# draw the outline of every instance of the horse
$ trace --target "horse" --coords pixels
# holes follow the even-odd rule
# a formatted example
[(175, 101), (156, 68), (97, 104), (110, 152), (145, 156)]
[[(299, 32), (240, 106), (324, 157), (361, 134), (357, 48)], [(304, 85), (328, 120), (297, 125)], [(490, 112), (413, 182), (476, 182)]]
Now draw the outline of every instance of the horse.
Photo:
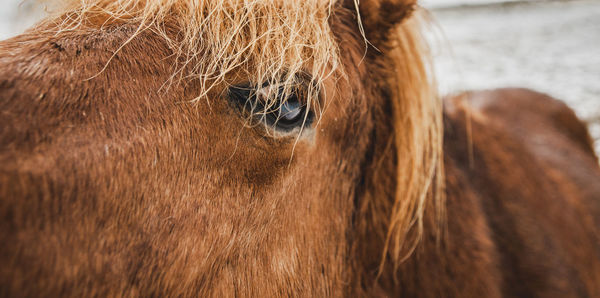
[(466, 92), (443, 98), (437, 94), (427, 47), (421, 30), (428, 21), (415, 0), (307, 0), (303, 1), (179, 0), (66, 0), (57, 7), (53, 15), (19, 36), (0, 42), (0, 297), (81, 297), (104, 296), (190, 297), (239, 296), (270, 297), (382, 296), (419, 297), (600, 297), (600, 169), (586, 125), (562, 102), (532, 90), (513, 88)]

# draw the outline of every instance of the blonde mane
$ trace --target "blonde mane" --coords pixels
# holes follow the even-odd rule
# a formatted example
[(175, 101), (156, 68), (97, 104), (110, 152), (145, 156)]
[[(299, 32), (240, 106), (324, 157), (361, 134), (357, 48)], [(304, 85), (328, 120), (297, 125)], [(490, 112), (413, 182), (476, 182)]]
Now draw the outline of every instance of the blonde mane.
[[(92, 19), (95, 26), (125, 22), (139, 25), (138, 29), (131, 39), (144, 30), (152, 30), (164, 38), (176, 56), (183, 60), (185, 67), (179, 68), (173, 73), (173, 78), (200, 80), (203, 92), (196, 97), (201, 99), (218, 84), (231, 84), (231, 76), (251, 78), (256, 85), (266, 82), (280, 82), (287, 94), (296, 85), (299, 76), (311, 78), (311, 86), (320, 86), (321, 82), (333, 74), (344, 74), (337, 43), (329, 23), (329, 17), (336, 9), (337, 0), (310, 0), (294, 1), (272, 0), (92, 0), (61, 0), (61, 17), (54, 19), (59, 30), (75, 30), (89, 25)], [(387, 84), (392, 87), (392, 100), (397, 166), (395, 200), (389, 203), (389, 198), (370, 198), (374, 200), (388, 199), (376, 208), (388, 217), (383, 227), (386, 239), (381, 268), (389, 257), (397, 266), (414, 251), (423, 235), (426, 209), (434, 212), (438, 225), (444, 221), (444, 185), (441, 102), (434, 90), (427, 59), (427, 49), (422, 39), (418, 20), (413, 17), (392, 30), (389, 35), (389, 47), (384, 54), (391, 70)], [(162, 26), (173, 19), (178, 26), (179, 35), (174, 35)], [(308, 94), (308, 104), (315, 107), (316, 91)], [(358, 28), (364, 34), (359, 17)]]
[(426, 210), (431, 214), (428, 227), (435, 229), (431, 231), (440, 241), (443, 234), (445, 221), (445, 200), (443, 156), (443, 134), (442, 103), (436, 91), (429, 57), (429, 50), (421, 31), (424, 23), (424, 14), (417, 14), (391, 31), (389, 43), (390, 50), (386, 54), (394, 73), (389, 79), (394, 93), (393, 107), (397, 165), (397, 178), (396, 199), (391, 207), (392, 213), (388, 226), (383, 262), (388, 252), (396, 265), (407, 259), (416, 248), (423, 236)]

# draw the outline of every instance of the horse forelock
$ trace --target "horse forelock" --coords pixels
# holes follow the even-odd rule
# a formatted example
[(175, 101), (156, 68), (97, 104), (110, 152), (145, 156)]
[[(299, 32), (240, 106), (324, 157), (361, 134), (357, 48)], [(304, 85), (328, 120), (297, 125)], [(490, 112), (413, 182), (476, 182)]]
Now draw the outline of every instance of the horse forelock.
[[(56, 17), (51, 19), (51, 30), (63, 31), (76, 30), (90, 26), (106, 26), (116, 23), (135, 23), (138, 29), (126, 43), (145, 30), (151, 30), (164, 39), (180, 62), (173, 70), (172, 81), (197, 80), (203, 87), (195, 100), (203, 98), (218, 85), (235, 83), (244, 80), (257, 85), (267, 82), (277, 82), (283, 89), (283, 95), (288, 95), (301, 78), (309, 78), (312, 90), (307, 95), (307, 104), (317, 107), (318, 86), (332, 74), (343, 76), (337, 45), (329, 25), (329, 17), (335, 8), (336, 0), (317, 0), (295, 1), (267, 0), (256, 1), (222, 0), (208, 1), (194, 0), (57, 0), (54, 8)], [(175, 26), (177, 30), (170, 30), (168, 26)]]

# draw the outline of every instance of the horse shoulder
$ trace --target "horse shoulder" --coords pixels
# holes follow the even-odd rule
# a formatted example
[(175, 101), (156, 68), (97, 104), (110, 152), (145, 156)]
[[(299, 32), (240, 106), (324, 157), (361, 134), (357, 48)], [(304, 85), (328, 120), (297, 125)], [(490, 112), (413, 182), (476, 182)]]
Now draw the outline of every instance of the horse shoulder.
[(501, 89), (491, 91), (469, 92), (445, 99), (445, 140), (446, 164), (452, 164), (455, 172), (448, 172), (449, 179), (459, 179), (467, 187), (457, 192), (448, 192), (449, 226), (463, 224), (460, 218), (452, 218), (454, 206), (464, 200), (461, 193), (476, 193), (492, 240), (499, 254), (504, 294), (523, 296), (600, 296), (600, 248), (597, 228), (600, 224), (600, 170), (586, 127), (565, 104), (546, 95), (524, 89)]

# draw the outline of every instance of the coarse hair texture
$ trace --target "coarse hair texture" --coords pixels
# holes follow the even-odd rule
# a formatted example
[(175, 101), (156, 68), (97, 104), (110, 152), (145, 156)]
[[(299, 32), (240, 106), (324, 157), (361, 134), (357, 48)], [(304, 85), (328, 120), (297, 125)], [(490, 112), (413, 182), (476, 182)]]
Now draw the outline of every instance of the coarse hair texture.
[(425, 14), (416, 15), (391, 31), (388, 39), (390, 50), (385, 53), (394, 73), (389, 76), (389, 85), (393, 94), (394, 133), (396, 149), (397, 169), (396, 168), (397, 185), (384, 248), (383, 266), (386, 255), (390, 256), (396, 266), (408, 258), (416, 248), (423, 235), (425, 219), (425, 209), (432, 213), (432, 222), (438, 241), (443, 237), (445, 218), (445, 201), (443, 157), (443, 132), (442, 103), (436, 91), (429, 56), (429, 50), (421, 31), (425, 19)]
[[(130, 40), (144, 30), (152, 30), (166, 41), (184, 66), (174, 69), (173, 78), (199, 81), (203, 90), (196, 100), (204, 98), (218, 83), (230, 84), (228, 76), (251, 78), (253, 84), (259, 85), (268, 82), (278, 82), (277, 88), (283, 88), (284, 99), (303, 78), (309, 78), (312, 89), (307, 94), (307, 105), (318, 108), (317, 93), (322, 81), (331, 76), (345, 77), (338, 46), (329, 23), (331, 15), (338, 5), (337, 0), (304, 0), (300, 1), (263, 0), (58, 0), (60, 17), (54, 18), (52, 28), (59, 31), (80, 29), (92, 25), (107, 25), (115, 23), (139, 24), (138, 30), (131, 36)], [(380, 216), (375, 228), (379, 231), (385, 229), (385, 242), (380, 273), (389, 257), (396, 266), (412, 254), (423, 235), (426, 209), (434, 211), (441, 231), (444, 215), (444, 190), (442, 118), (441, 103), (433, 87), (426, 46), (420, 30), (422, 21), (417, 16), (401, 23), (390, 30), (384, 56), (389, 68), (386, 85), (390, 87), (394, 121), (394, 138), (397, 151), (396, 188), (393, 202), (386, 198), (374, 198), (371, 216)], [(174, 35), (163, 26), (168, 21), (176, 21), (178, 34)], [(360, 15), (357, 26), (365, 38)], [(266, 108), (276, 104), (274, 100), (266, 104)], [(354, 0), (357, 14), (359, 2)]]
[[(131, 23), (140, 25), (130, 40), (144, 30), (152, 30), (164, 39), (182, 63), (174, 70), (172, 78), (180, 80), (196, 79), (200, 82), (202, 93), (197, 95), (196, 100), (203, 98), (216, 86), (223, 83), (231, 84), (232, 77), (251, 78), (250, 85), (259, 86), (269, 82), (266, 98), (265, 109), (271, 109), (281, 99), (285, 100), (293, 90), (307, 78), (311, 81), (306, 96), (306, 104), (320, 108), (317, 102), (312, 102), (318, 97), (318, 88), (323, 80), (336, 72), (340, 66), (336, 43), (328, 23), (328, 17), (332, 12), (335, 0), (282, 1), (278, 0), (222, 0), (216, 1), (194, 0), (58, 0), (52, 1), (61, 16), (53, 20), (58, 31), (75, 30), (91, 25), (108, 25), (116, 23)], [(175, 35), (164, 24), (177, 23)]]
[[(391, 120), (391, 133), (393, 137), (395, 150), (380, 157), (380, 163), (395, 161), (395, 168), (392, 173), (381, 171), (382, 166), (375, 164), (371, 188), (358, 206), (361, 218), (357, 226), (360, 237), (367, 238), (371, 241), (383, 241), (377, 279), (382, 278), (396, 280), (399, 266), (415, 253), (425, 235), (433, 236), (439, 248), (445, 239), (446, 215), (445, 180), (443, 154), (443, 131), (442, 102), (436, 90), (428, 45), (422, 33), (423, 27), (429, 23), (427, 12), (417, 8), (411, 17), (390, 28), (390, 32), (384, 33), (385, 40), (377, 44), (381, 52), (376, 56), (378, 70), (390, 98)], [(366, 243), (367, 250), (362, 253), (373, 254)], [(391, 180), (387, 175), (394, 175)]]

